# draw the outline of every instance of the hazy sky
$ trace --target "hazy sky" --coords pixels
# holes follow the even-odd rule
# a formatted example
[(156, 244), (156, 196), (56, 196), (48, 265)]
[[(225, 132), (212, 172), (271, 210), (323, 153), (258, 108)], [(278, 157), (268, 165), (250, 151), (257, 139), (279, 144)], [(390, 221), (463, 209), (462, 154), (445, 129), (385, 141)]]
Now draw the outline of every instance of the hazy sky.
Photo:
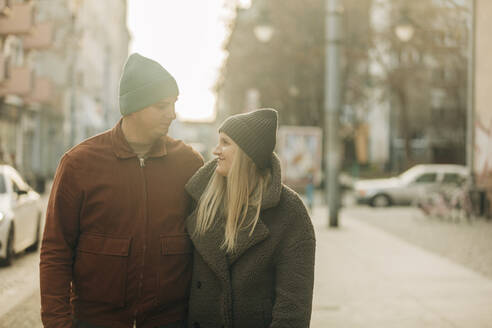
[(181, 119), (210, 120), (214, 118), (215, 94), (211, 90), (218, 76), (221, 64), (225, 57), (222, 47), (227, 32), (225, 23), (230, 12), (224, 8), (223, 3), (229, 0), (128, 0), (128, 25), (132, 37), (130, 52), (138, 52), (157, 61), (176, 78), (180, 91), (179, 99), (176, 105), (177, 114)]

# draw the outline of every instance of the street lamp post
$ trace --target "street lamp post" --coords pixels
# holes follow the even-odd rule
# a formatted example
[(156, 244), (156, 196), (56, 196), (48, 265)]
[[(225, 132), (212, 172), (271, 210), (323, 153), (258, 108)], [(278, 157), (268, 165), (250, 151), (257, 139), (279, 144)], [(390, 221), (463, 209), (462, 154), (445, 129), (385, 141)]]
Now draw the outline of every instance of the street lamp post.
[(325, 132), (328, 137), (325, 144), (325, 186), (327, 191), (326, 195), (329, 211), (328, 227), (338, 227), (338, 216), (340, 204), (339, 175), (340, 156), (339, 149), (339, 139), (338, 135), (339, 125), (339, 115), (341, 106), (340, 63), (341, 23), (343, 11), (341, 0), (326, 0), (326, 28), (325, 33), (326, 37), (325, 76), (324, 108), (325, 112)]
[[(329, 227), (338, 227), (338, 214), (340, 206), (339, 175), (340, 156), (339, 149), (339, 138), (338, 134), (339, 126), (339, 115), (341, 107), (341, 86), (340, 51), (343, 7), (342, 0), (326, 0), (325, 41), (326, 50), (325, 63), (325, 80), (324, 101), (325, 123), (325, 131), (327, 138), (325, 145), (325, 187), (327, 190), (326, 196), (329, 209)], [(259, 41), (264, 43), (269, 42), (274, 33), (273, 28), (270, 23), (267, 12), (264, 8), (260, 13), (257, 25), (254, 29), (254, 34)], [(297, 94), (298, 90), (292, 89), (293, 94)]]
[[(272, 25), (266, 8), (262, 8), (256, 20), (256, 24), (253, 28), (253, 32), (257, 40), (263, 44), (267, 44), (271, 40), (273, 36), (275, 31)], [(249, 88), (246, 93), (246, 102), (245, 111), (249, 111), (258, 108), (260, 105), (260, 93), (258, 89), (254, 88)]]
[(75, 40), (75, 14), (72, 14), (71, 19), (70, 32), (71, 36), (72, 46), (70, 58), (70, 139), (69, 148), (74, 146), (76, 141), (76, 118), (75, 120), (77, 103), (76, 96), (77, 89), (76, 88), (76, 72), (77, 52), (75, 48), (76, 41)]
[(68, 7), (70, 14), (70, 22), (69, 33), (71, 50), (70, 53), (70, 62), (69, 69), (70, 75), (69, 79), (70, 87), (70, 131), (69, 148), (74, 146), (77, 140), (76, 127), (77, 98), (77, 81), (76, 74), (77, 70), (78, 50), (78, 43), (77, 26), (76, 28), (78, 10), (81, 3), (80, 0), (73, 0), (68, 3)]
[(274, 30), (270, 22), (270, 21), (267, 10), (263, 8), (260, 12), (256, 26), (254, 28), (254, 33), (256, 37), (260, 42), (265, 43), (269, 42), (273, 36), (274, 32)]
[(475, 187), (474, 164), (474, 152), (475, 138), (474, 133), (475, 129), (475, 98), (474, 94), (475, 88), (475, 59), (476, 25), (476, 0), (470, 0), (469, 6), (471, 14), (470, 16), (468, 48), (468, 64), (467, 71), (468, 69), (467, 80), (467, 122), (466, 145), (466, 163), (471, 179), (472, 187)]
[[(415, 28), (413, 23), (408, 16), (408, 9), (404, 8), (401, 12), (399, 20), (394, 27), (394, 32), (398, 40), (402, 44), (398, 48), (398, 70), (402, 70), (402, 55), (404, 44), (408, 43), (414, 36), (415, 32)], [(403, 95), (403, 100), (400, 96), (400, 114), (399, 123), (404, 137), (405, 147), (405, 161), (408, 161), (411, 153), (408, 138), (408, 132), (406, 127), (402, 125), (402, 120), (407, 125), (406, 118), (401, 115), (406, 115), (407, 110), (406, 89), (406, 85), (405, 81), (400, 81)], [(390, 116), (390, 132), (391, 136), (390, 141), (391, 165), (394, 170), (395, 151), (393, 145), (395, 133), (394, 132), (395, 116), (392, 110)], [(401, 162), (402, 161), (398, 160), (398, 170), (400, 170)]]

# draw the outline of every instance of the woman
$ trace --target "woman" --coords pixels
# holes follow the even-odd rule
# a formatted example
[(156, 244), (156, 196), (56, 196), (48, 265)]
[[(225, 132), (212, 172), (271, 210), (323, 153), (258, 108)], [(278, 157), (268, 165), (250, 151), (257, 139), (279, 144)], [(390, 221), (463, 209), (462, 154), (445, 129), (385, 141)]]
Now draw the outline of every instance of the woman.
[(219, 142), (213, 153), (218, 157), (204, 166), (187, 182), (186, 189), (196, 203), (194, 211), (187, 219), (187, 228), (195, 247), (193, 275), (191, 288), (188, 326), (194, 328), (223, 327), (246, 328), (275, 327), (309, 327), (312, 300), (314, 267), (315, 237), (311, 221), (302, 202), (296, 193), (281, 183), (280, 159), (273, 153), (276, 141), (277, 111), (270, 109), (262, 109), (253, 112), (229, 117), (219, 128)]

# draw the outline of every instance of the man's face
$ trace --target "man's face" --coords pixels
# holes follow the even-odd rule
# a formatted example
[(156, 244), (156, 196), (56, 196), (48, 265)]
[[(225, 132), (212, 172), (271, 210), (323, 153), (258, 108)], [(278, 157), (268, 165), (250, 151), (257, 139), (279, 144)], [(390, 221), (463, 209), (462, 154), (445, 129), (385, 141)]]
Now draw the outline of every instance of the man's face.
[(171, 122), (176, 118), (175, 109), (175, 104), (177, 100), (177, 97), (168, 97), (150, 106), (131, 114), (141, 129), (147, 132), (151, 137), (156, 139), (161, 137), (167, 135)]

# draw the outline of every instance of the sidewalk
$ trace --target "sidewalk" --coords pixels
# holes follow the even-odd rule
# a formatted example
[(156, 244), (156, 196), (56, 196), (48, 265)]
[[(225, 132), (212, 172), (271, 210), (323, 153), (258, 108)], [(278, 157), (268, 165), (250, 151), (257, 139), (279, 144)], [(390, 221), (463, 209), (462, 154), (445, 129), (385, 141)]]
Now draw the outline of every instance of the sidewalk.
[(340, 217), (340, 227), (336, 229), (326, 229), (327, 213), (326, 207), (317, 207), (312, 216), (316, 231), (317, 243), (314, 302), (311, 327), (316, 328), (340, 327), (345, 328), (357, 327), (398, 328), (414, 327), (421, 328), (459, 327), (468, 328), (492, 327), (492, 281), (464, 267), (414, 246), (358, 220), (351, 218), (342, 211)]

